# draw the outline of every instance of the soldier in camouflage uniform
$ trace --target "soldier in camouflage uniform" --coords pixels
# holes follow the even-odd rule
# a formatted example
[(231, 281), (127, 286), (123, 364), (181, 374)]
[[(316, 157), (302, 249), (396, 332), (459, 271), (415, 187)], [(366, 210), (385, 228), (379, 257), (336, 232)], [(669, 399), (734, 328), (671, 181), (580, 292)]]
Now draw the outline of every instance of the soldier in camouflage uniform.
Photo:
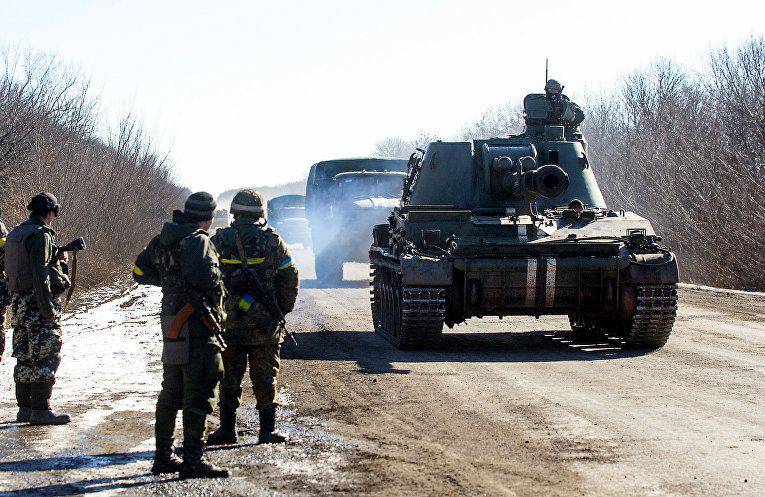
[(60, 206), (55, 196), (49, 193), (41, 193), (33, 197), (27, 208), (31, 211), (30, 219), (16, 227), (6, 238), (5, 251), (5, 264), (8, 286), (12, 294), (13, 356), (17, 359), (14, 374), (17, 401), (19, 408), (16, 420), (40, 425), (65, 424), (70, 421), (70, 415), (54, 413), (50, 407), (50, 400), (57, 370), (61, 359), (62, 334), (59, 322), (61, 311), (60, 295), (69, 287), (70, 283), (65, 273), (66, 254), (57, 250), (55, 243), (55, 232), (50, 227), (53, 218), (58, 216)]
[(231, 227), (218, 230), (212, 239), (221, 256), (224, 279), (227, 288), (225, 334), (228, 347), (223, 354), (225, 374), (221, 387), (220, 412), (221, 427), (209, 437), (208, 444), (236, 444), (236, 411), (241, 402), (242, 382), (249, 362), (251, 384), (256, 398), (260, 421), (259, 443), (281, 443), (287, 438), (276, 429), (277, 377), (280, 365), (280, 350), (283, 337), (276, 317), (270, 314), (260, 295), (255, 294), (243, 277), (244, 269), (238, 244), (242, 249), (248, 270), (252, 269), (259, 274), (267, 290), (275, 295), (276, 302), (284, 315), (293, 310), (299, 287), (298, 273), (285, 244), (271, 228), (266, 226), (261, 196), (255, 190), (242, 190), (233, 199), (231, 210), (235, 218)]
[(545, 86), (545, 97), (550, 103), (552, 110), (552, 118), (558, 124), (566, 126), (578, 131), (578, 126), (584, 121), (585, 117), (584, 113), (578, 105), (570, 101), (569, 97), (563, 94), (563, 87), (557, 80), (549, 79)]
[(7, 287), (7, 281), (5, 277), (5, 246), (8, 233), (7, 229), (3, 222), (0, 219), (0, 362), (2, 362), (3, 354), (5, 350), (5, 325), (6, 309), (10, 301), (10, 293)]
[[(168, 336), (171, 324), (189, 302), (189, 289), (199, 295), (218, 324), (225, 318), (222, 301), (224, 293), (218, 257), (207, 232), (210, 227), (216, 204), (210, 193), (200, 192), (192, 195), (186, 200), (184, 211), (174, 210), (172, 222), (166, 222), (161, 231), (137, 257), (132, 277), (140, 284), (161, 286), (163, 293), (161, 315), (163, 334), (163, 374), (162, 389), (157, 400), (155, 429), (156, 449), (152, 472), (156, 474), (180, 472), (180, 478), (204, 478), (229, 477), (229, 472), (206, 461), (204, 457), (204, 439), (207, 417), (215, 407), (218, 385), (223, 375), (221, 344), (196, 311), (185, 323), (179, 337)], [(184, 452), (182, 465), (172, 451), (175, 420), (179, 410), (183, 411)]]

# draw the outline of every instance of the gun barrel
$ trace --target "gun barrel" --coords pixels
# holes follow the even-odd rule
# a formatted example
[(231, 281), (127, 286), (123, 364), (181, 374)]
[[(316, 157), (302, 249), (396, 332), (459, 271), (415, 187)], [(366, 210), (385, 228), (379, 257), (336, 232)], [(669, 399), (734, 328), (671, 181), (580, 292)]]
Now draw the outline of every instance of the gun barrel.
[(63, 246), (59, 247), (59, 252), (72, 252), (81, 251), (86, 249), (86, 245), (84, 237), (80, 237), (76, 239)]
[(568, 175), (563, 169), (556, 165), (545, 165), (524, 174), (525, 188), (530, 194), (550, 199), (558, 197), (568, 189), (569, 183), (569, 179)]

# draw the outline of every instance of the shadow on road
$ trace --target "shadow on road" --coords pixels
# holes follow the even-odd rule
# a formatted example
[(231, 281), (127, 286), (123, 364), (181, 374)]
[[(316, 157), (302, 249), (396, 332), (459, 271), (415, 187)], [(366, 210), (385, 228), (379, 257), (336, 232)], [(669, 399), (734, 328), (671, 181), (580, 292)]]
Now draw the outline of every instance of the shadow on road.
[(365, 279), (361, 280), (356, 279), (352, 280), (344, 280), (339, 282), (325, 283), (315, 279), (301, 279), (300, 284), (301, 288), (312, 289), (348, 288), (369, 288), (369, 281)]
[(52, 457), (0, 462), (0, 472), (37, 472), (59, 470), (71, 470), (87, 468), (93, 468), (129, 464), (138, 461), (145, 460), (149, 460), (153, 458), (153, 451), (143, 451), (141, 452), (132, 452), (108, 454), (88, 455), (66, 456)]
[(445, 333), (439, 349), (419, 351), (403, 351), (398, 349), (371, 331), (318, 331), (314, 332), (295, 333), (300, 346), (285, 343), (283, 355), (285, 359), (331, 361), (356, 361), (360, 372), (370, 374), (408, 374), (409, 370), (393, 367), (394, 363), (451, 362), (530, 362), (587, 361), (613, 360), (644, 355), (647, 351), (625, 350), (618, 339), (608, 338), (595, 342), (574, 342), (562, 331), (505, 332), (497, 333)]
[(0, 491), (0, 497), (27, 497), (50, 496), (60, 496), (83, 495), (122, 489), (134, 488), (155, 482), (151, 479), (146, 478), (152, 476), (147, 473), (127, 476), (98, 478), (76, 482), (66, 483), (54, 483), (47, 485), (27, 488), (10, 491)]

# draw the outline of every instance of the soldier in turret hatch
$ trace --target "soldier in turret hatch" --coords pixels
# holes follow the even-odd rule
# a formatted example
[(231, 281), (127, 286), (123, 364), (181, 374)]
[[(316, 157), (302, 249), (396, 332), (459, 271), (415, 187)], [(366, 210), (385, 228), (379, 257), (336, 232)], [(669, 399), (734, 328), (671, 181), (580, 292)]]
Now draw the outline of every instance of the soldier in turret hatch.
[(563, 87), (557, 80), (549, 79), (545, 86), (545, 98), (550, 102), (551, 112), (549, 118), (557, 124), (572, 128), (577, 128), (583, 121), (585, 117), (583, 112), (578, 105), (570, 101), (569, 97), (563, 94)]

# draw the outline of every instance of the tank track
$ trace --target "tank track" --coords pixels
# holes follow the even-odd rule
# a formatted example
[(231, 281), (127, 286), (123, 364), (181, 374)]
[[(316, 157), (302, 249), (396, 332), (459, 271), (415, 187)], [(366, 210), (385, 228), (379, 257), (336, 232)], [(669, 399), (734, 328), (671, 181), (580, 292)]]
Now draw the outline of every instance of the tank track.
[(399, 349), (409, 350), (433, 348), (440, 344), (444, 321), (446, 305), (446, 289), (439, 287), (421, 287), (403, 286), (398, 278), (389, 269), (372, 266), (371, 310), (375, 331)]
[(624, 337), (628, 348), (645, 349), (658, 349), (665, 345), (669, 337), (673, 327), (677, 311), (677, 284), (668, 284), (666, 285), (638, 285), (635, 292), (636, 306), (634, 314), (625, 327)]
[(571, 337), (576, 342), (589, 342), (601, 339), (605, 337), (607, 333), (605, 329), (596, 321), (590, 318), (578, 318), (574, 315), (569, 315), (569, 322), (571, 330)]

